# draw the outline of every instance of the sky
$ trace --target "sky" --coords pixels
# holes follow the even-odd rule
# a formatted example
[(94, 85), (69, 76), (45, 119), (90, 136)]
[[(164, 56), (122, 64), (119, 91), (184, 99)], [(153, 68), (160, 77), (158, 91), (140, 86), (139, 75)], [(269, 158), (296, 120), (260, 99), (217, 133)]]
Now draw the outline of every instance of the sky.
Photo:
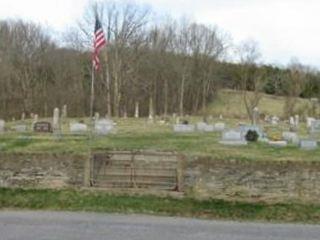
[[(234, 43), (236, 44), (249, 39), (258, 42), (262, 57), (263, 63), (285, 65), (294, 57), (299, 59), (301, 63), (320, 68), (320, 18), (320, 0), (136, 0), (135, 2), (145, 3), (151, 6), (153, 10), (161, 14), (167, 14), (176, 19), (186, 15), (196, 22), (208, 24), (216, 25), (225, 32), (231, 35)], [(20, 18), (34, 21), (56, 31), (63, 31), (75, 24), (77, 20), (81, 17), (88, 3), (94, 0), (0, 0), (0, 19), (15, 18)]]

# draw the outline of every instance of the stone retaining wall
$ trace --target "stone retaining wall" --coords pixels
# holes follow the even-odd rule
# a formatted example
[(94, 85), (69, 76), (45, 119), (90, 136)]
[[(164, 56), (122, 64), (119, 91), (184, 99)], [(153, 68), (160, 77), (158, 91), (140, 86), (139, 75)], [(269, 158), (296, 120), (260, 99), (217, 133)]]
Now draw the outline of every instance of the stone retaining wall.
[[(216, 160), (209, 157), (185, 157), (181, 156), (178, 161), (177, 168), (177, 182), (179, 185), (178, 189), (186, 193), (186, 195), (200, 199), (206, 199), (210, 198), (219, 199), (275, 202), (294, 201), (320, 203), (320, 162), (298, 162), (290, 161), (284, 162), (268, 161), (264, 162), (260, 161), (224, 160)], [(79, 156), (67, 154), (28, 154), (0, 153), (0, 187), (16, 187), (47, 188), (76, 187), (90, 186), (90, 182), (92, 167), (92, 162), (90, 156)], [(147, 153), (143, 158), (143, 161), (148, 161)], [(166, 154), (163, 158), (169, 158)], [(150, 159), (151, 163), (155, 159)]]
[(0, 153), (0, 187), (29, 187), (58, 188), (72, 186), (83, 186), (85, 183), (86, 163), (88, 158), (84, 156), (79, 156), (64, 154), (54, 155), (56, 154), (26, 154)]
[(320, 162), (296, 162), (292, 161), (282, 162), (271, 161), (265, 162), (258, 161), (224, 160), (215, 160), (208, 158), (195, 158), (187, 160), (184, 166), (184, 185), (183, 189), (194, 197), (202, 199), (212, 198), (219, 199), (255, 201), (278, 202), (288, 201), (311, 202), (320, 203)]

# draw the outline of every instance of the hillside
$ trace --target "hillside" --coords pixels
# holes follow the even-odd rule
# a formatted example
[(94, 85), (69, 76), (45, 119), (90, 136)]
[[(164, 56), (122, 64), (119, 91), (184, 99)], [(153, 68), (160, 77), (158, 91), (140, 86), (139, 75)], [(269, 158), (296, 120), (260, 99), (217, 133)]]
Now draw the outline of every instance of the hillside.
[[(209, 106), (207, 112), (212, 115), (217, 116), (221, 115), (228, 118), (247, 118), (245, 106), (240, 91), (231, 90), (229, 89), (224, 89), (219, 92), (217, 97)], [(283, 117), (283, 111), (285, 103), (285, 99), (284, 97), (265, 94), (262, 94), (262, 98), (258, 106), (261, 113), (272, 116), (275, 115), (279, 117)], [(307, 115), (308, 108), (310, 108), (310, 101), (308, 100), (299, 98), (298, 103), (296, 107), (296, 112), (300, 115)]]

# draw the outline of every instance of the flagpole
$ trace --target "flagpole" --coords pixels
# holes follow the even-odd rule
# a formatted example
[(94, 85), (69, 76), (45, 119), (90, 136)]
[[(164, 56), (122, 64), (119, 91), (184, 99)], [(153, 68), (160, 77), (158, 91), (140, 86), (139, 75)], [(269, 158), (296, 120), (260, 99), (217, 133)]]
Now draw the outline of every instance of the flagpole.
[(95, 74), (94, 75), (95, 68), (94, 70), (94, 66), (92, 63), (92, 71), (91, 86), (91, 93), (90, 108), (90, 118), (91, 122), (93, 118), (93, 114), (94, 100), (94, 90)]

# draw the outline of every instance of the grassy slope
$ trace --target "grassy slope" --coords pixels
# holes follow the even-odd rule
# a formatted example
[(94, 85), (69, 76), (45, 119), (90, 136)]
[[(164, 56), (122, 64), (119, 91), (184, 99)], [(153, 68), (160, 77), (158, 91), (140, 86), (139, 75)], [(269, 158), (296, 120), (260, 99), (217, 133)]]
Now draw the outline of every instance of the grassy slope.
[(0, 209), (23, 209), (44, 210), (85, 211), (127, 213), (137, 213), (205, 218), (212, 219), (255, 220), (291, 222), (320, 223), (320, 205), (306, 205), (294, 203), (277, 204), (230, 202), (219, 200), (198, 201), (193, 199), (183, 198), (185, 199), (176, 199), (168, 197), (143, 196), (111, 195), (107, 193), (99, 192), (68, 190), (36, 190), (8, 189), (0, 188)]
[[(247, 118), (245, 106), (242, 100), (241, 92), (230, 90), (224, 90), (219, 92), (217, 99), (209, 106), (209, 112), (217, 116), (221, 115), (232, 118)], [(281, 117), (283, 116), (283, 112), (285, 103), (285, 98), (277, 96), (262, 94), (262, 98), (259, 104), (259, 108), (261, 113), (268, 115), (275, 115)], [(299, 112), (303, 112), (309, 104), (310, 104), (308, 100), (298, 99), (297, 105), (295, 109)]]

